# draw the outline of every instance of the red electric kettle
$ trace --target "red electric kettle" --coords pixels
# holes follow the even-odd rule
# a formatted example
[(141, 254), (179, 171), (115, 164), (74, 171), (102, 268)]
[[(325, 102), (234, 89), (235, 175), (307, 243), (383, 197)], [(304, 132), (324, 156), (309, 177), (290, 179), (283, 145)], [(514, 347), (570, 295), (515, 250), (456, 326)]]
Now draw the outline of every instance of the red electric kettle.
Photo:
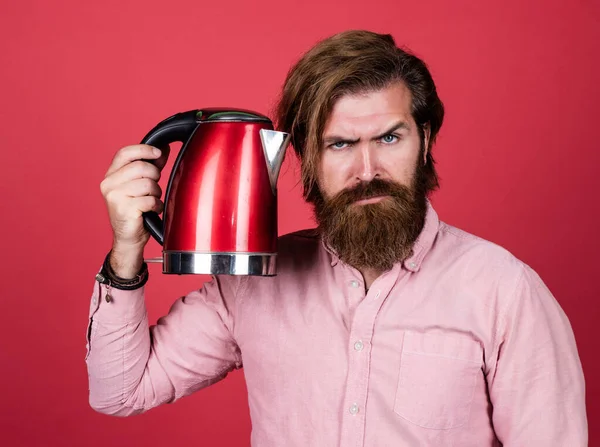
[(267, 117), (251, 111), (239, 109), (212, 108), (179, 113), (160, 122), (140, 142), (160, 148), (177, 141), (183, 143), (174, 164), (165, 193), (163, 219), (155, 212), (143, 213), (144, 225), (157, 242), (163, 246), (162, 256), (163, 274), (214, 274), (271, 276), (276, 274), (277, 236), (277, 194), (276, 183), (290, 135), (273, 129), (272, 121)]

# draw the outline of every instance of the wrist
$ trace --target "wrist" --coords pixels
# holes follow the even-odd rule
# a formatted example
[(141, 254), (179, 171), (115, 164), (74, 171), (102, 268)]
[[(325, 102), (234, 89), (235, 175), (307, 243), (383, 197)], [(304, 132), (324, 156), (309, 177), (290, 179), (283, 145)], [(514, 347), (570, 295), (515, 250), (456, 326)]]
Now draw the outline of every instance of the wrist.
[(143, 246), (125, 246), (118, 244), (114, 244), (108, 256), (108, 264), (116, 276), (125, 280), (134, 278), (139, 272), (143, 265)]

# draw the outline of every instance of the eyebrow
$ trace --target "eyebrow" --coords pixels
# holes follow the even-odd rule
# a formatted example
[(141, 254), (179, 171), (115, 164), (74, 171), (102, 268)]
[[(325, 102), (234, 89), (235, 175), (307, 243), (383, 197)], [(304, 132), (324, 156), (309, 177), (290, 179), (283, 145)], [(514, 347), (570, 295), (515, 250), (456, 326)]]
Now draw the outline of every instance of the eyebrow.
[[(399, 121), (393, 125), (384, 132), (372, 138), (372, 140), (378, 140), (387, 135), (397, 130), (409, 130), (409, 125), (404, 121)], [(328, 145), (337, 142), (358, 143), (360, 139), (351, 140), (340, 136), (335, 135), (331, 135), (324, 138), (324, 144)]]

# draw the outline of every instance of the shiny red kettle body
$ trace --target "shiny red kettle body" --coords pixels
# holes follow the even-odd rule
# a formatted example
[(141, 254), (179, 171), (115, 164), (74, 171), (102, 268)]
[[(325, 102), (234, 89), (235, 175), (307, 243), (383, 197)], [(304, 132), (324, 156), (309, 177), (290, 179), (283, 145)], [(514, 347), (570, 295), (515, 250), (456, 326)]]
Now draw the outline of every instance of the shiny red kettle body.
[(156, 213), (144, 213), (144, 220), (149, 231), (163, 246), (163, 273), (275, 275), (276, 271), (276, 259), (278, 231), (276, 182), (284, 152), (289, 140), (289, 134), (274, 131), (270, 119), (253, 112), (230, 109), (207, 109), (175, 115), (161, 123), (141, 142), (159, 147), (172, 142), (185, 140), (174, 165), (165, 194), (164, 225)]

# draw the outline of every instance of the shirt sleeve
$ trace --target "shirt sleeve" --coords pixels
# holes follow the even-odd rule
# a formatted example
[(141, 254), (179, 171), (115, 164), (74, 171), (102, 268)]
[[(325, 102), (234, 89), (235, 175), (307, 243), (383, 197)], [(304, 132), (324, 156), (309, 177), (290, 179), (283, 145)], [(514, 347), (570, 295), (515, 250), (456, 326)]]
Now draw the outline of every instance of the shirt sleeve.
[(159, 319), (156, 325), (149, 327), (144, 297), (145, 286), (131, 292), (110, 288), (110, 300), (106, 299), (107, 287), (96, 282), (92, 296), (88, 325), (86, 361), (89, 381), (89, 403), (96, 411), (110, 415), (123, 416), (138, 414), (165, 403), (170, 403), (222, 379), (232, 370), (242, 367), (241, 354), (233, 335), (235, 296), (239, 281), (236, 277), (214, 277), (201, 288), (176, 300), (167, 314)]
[(492, 377), (488, 379), (494, 429), (504, 447), (522, 446), (533, 447), (580, 447), (589, 445), (586, 414), (584, 377), (573, 332), (568, 319), (559, 304), (537, 274), (529, 267), (524, 265), (500, 332), (497, 363)]

